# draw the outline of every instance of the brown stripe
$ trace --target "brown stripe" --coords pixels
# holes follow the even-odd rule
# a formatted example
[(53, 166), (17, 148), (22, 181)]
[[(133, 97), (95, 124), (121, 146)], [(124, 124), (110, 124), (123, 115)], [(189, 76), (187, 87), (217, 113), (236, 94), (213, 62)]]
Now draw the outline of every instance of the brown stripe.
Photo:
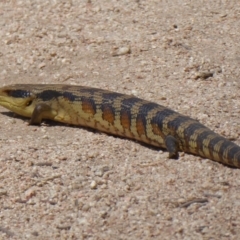
[(140, 114), (139, 116), (137, 116), (136, 124), (137, 132), (139, 136), (144, 135), (146, 135), (144, 120)]
[(163, 138), (165, 138), (164, 135), (158, 125), (154, 123), (151, 124), (152, 128), (152, 132), (156, 135), (161, 136)]
[(82, 101), (82, 109), (85, 113), (93, 115), (95, 115), (96, 111), (94, 103), (89, 99), (83, 98)]
[(103, 105), (102, 108), (102, 116), (103, 120), (108, 121), (109, 123), (113, 125), (114, 124), (115, 116), (114, 111), (112, 107), (108, 105)]
[(126, 129), (130, 130), (131, 124), (131, 117), (129, 112), (127, 111), (121, 111), (120, 114), (120, 119), (121, 125), (122, 125), (124, 129)]

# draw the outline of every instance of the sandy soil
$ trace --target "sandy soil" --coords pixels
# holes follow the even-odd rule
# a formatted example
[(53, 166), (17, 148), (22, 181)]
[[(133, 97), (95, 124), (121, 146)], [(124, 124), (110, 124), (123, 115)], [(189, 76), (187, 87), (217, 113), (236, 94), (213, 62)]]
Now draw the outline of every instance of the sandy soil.
[[(93, 1), (89, 0), (75, 1), (14, 0), (0, 2), (0, 85), (19, 83), (65, 83), (92, 86), (134, 95), (166, 106), (197, 119), (215, 131), (240, 144), (240, 2), (223, 0), (210, 1), (198, 0), (149, 0)], [(0, 207), (0, 239), (13, 239), (240, 239), (240, 170), (227, 167), (209, 160), (182, 153), (180, 160), (168, 160), (166, 151), (158, 151), (135, 142), (79, 128), (58, 124), (46, 124), (39, 127), (27, 125), (27, 120), (16, 116), (5, 109), (0, 107)]]

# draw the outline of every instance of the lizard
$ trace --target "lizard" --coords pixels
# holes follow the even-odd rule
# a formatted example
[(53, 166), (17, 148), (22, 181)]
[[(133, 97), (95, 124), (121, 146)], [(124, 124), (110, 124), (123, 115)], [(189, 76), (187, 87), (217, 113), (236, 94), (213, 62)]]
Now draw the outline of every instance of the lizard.
[(209, 129), (198, 121), (156, 103), (144, 100), (133, 96), (96, 88), (75, 85), (53, 84), (15, 84), (0, 88), (0, 105), (22, 116), (30, 118), (29, 124), (34, 125), (40, 125), (43, 119), (47, 119), (73, 125), (88, 127), (110, 134), (133, 139), (154, 146), (165, 149), (169, 152), (169, 158), (177, 159), (180, 151), (196, 155), (216, 161), (229, 166), (240, 168), (240, 146)]

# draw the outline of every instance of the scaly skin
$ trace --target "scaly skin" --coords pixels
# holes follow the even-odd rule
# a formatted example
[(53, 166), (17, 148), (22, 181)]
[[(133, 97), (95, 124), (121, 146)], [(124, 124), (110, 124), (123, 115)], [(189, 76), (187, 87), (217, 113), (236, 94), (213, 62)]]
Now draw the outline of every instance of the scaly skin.
[(133, 139), (168, 150), (170, 158), (178, 158), (178, 150), (190, 153), (228, 165), (240, 168), (240, 147), (232, 142), (215, 133), (197, 121), (158, 104), (140, 99), (136, 97), (89, 87), (66, 85), (17, 84), (0, 88), (0, 105), (20, 115), (31, 118), (30, 124), (41, 124), (42, 119), (49, 119), (64, 123), (83, 126), (93, 128), (108, 133)]

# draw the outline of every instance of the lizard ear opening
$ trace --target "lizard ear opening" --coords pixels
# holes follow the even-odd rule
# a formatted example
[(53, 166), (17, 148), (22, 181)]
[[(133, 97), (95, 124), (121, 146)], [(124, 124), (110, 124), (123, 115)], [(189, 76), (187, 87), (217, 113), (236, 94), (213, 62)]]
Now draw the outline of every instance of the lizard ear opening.
[(30, 100), (26, 102), (26, 105), (27, 107), (31, 105), (33, 101), (31, 100)]

